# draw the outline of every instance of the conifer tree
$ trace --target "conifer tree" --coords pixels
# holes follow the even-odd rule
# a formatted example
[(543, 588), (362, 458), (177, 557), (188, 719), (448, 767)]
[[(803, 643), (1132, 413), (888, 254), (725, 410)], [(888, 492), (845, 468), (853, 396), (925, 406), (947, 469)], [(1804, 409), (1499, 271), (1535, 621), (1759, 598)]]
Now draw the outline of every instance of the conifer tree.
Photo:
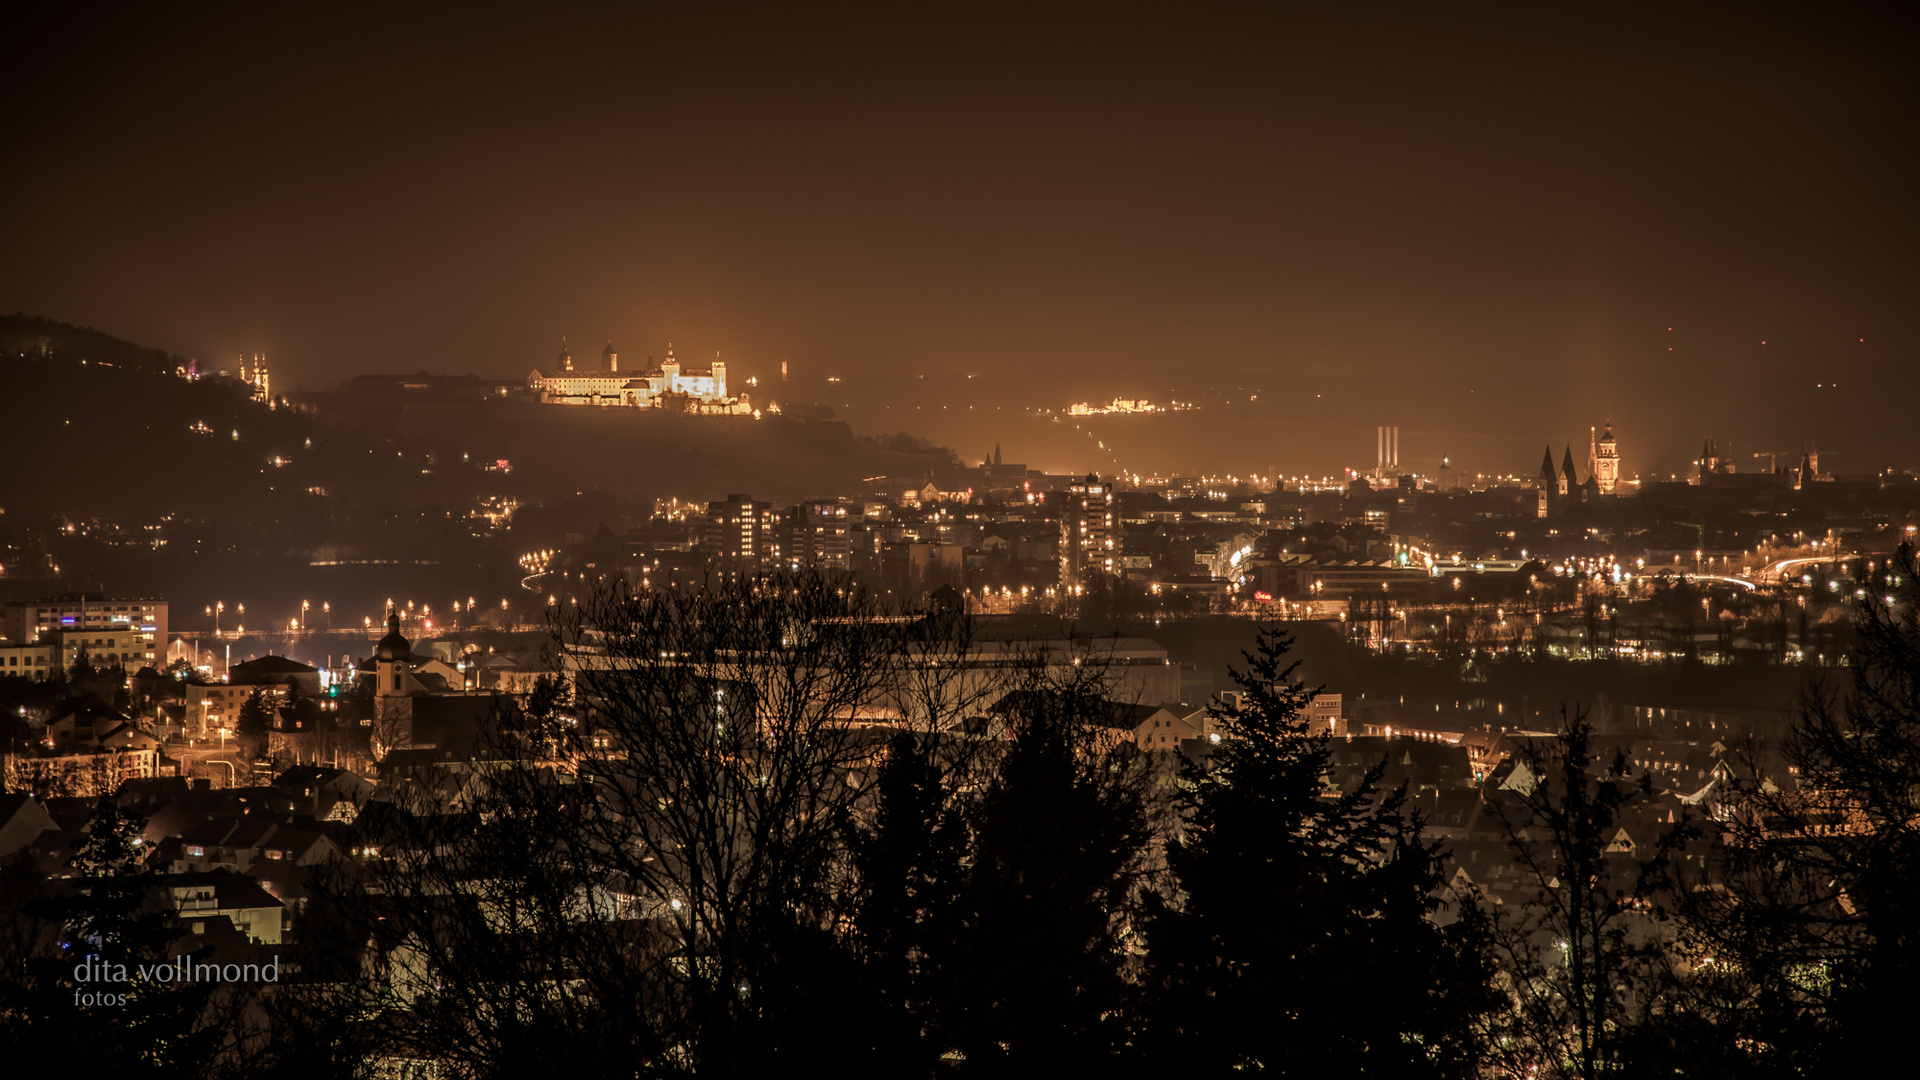
[(926, 1017), (932, 1015), (937, 933), (951, 924), (967, 843), (966, 827), (953, 803), (955, 784), (938, 759), (938, 738), (901, 730), (891, 737), (874, 779), (875, 802), (870, 821), (856, 831), (849, 845), (855, 875), (854, 895), (849, 898), (852, 950), (860, 969), (858, 1001), (864, 1015), (849, 1032), (871, 1056), (875, 1068), (893, 1075), (927, 1075), (939, 1053), (922, 1035)]
[(1205, 1076), (1251, 1070), (1286, 1075), (1441, 1076), (1469, 1074), (1474, 1058), (1470, 1019), (1484, 1006), (1487, 976), (1464, 919), (1443, 930), (1432, 918), (1441, 904), (1441, 860), (1401, 790), (1381, 794), (1377, 764), (1354, 790), (1340, 795), (1325, 784), (1330, 751), (1324, 736), (1309, 735), (1305, 715), (1314, 694), (1286, 657), (1292, 638), (1276, 627), (1259, 633), (1246, 670), (1232, 672), (1243, 696), (1239, 707), (1213, 710), (1224, 736), (1206, 764), (1184, 763), (1179, 807), (1184, 829), (1168, 844), (1167, 865), (1177, 880), (1177, 894), (1154, 905), (1147, 926), (1150, 993), (1143, 1046), (1150, 1056)]
[(256, 689), (243, 701), (235, 726), (236, 738), (250, 756), (258, 756), (264, 753), (268, 744), (271, 719), (270, 706), (262, 690)]
[(935, 1001), (929, 1019), (942, 1056), (960, 1059), (968, 1076), (1060, 1075), (1112, 1066), (1126, 1038), (1123, 1021), (1129, 992), (1128, 928), (1151, 834), (1143, 778), (1129, 743), (1110, 750), (1099, 742), (1097, 724), (1112, 705), (1097, 693), (1103, 681), (1097, 676), (1020, 692), (1012, 716), (1013, 738), (968, 818), (970, 842), (966, 872), (951, 916), (933, 946)]
[(6, 997), (15, 1013), (5, 1026), (7, 1038), (33, 1050), (40, 1060), (59, 1060), (72, 1075), (107, 1075), (123, 1071), (155, 1076), (202, 1076), (221, 1039), (209, 1007), (214, 987), (207, 983), (173, 982), (151, 976), (152, 969), (172, 962), (181, 928), (155, 879), (143, 869), (142, 820), (103, 796), (74, 847), (74, 889), (48, 892), (18, 914), (37, 946), (26, 947), (9, 979), (18, 981)]

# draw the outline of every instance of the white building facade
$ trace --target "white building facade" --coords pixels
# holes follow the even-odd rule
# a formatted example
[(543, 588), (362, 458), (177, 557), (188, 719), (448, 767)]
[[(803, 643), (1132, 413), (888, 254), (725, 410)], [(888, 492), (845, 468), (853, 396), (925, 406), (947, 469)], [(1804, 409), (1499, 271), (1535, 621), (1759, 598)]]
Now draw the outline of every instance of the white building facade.
[(644, 372), (620, 371), (618, 356), (610, 342), (602, 354), (600, 368), (578, 371), (564, 344), (556, 370), (533, 370), (527, 378), (527, 386), (540, 403), (650, 408), (684, 404), (689, 411), (750, 415), (753, 411), (747, 396), (730, 396), (725, 363), (717, 357), (705, 374), (685, 369), (669, 346), (666, 358), (655, 370)]

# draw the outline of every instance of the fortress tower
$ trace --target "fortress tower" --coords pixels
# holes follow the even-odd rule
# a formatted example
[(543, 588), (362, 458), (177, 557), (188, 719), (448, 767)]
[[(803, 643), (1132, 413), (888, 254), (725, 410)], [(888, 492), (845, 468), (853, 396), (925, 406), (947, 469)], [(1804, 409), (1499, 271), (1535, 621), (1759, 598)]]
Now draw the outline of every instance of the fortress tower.
[(671, 343), (669, 343), (665, 359), (662, 363), (661, 370), (665, 378), (663, 392), (676, 392), (680, 390), (679, 383), (681, 368), (679, 361), (674, 357)]

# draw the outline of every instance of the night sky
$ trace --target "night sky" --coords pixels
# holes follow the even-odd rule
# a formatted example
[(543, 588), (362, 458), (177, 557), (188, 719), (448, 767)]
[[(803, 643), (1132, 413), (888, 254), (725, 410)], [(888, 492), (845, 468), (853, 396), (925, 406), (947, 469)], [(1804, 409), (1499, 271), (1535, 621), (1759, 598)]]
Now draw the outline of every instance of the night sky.
[(357, 372), (407, 370), (517, 375), (549, 362), (565, 334), (583, 358), (612, 338), (629, 364), (666, 351), (768, 378), (788, 359), (797, 378), (781, 395), (830, 403), (862, 431), (910, 429), (977, 458), (998, 441), (1036, 465), (1106, 468), (1106, 461), (1022, 409), (1138, 394), (1206, 399), (1211, 420), (1112, 422), (1099, 433), (1126, 469), (1317, 472), (1373, 463), (1373, 424), (1399, 424), (1408, 465), (1450, 454), (1469, 470), (1528, 469), (1611, 414), (1632, 473), (1679, 471), (1710, 433), (1741, 460), (1816, 438), (1835, 472), (1920, 467), (1911, 423), (1918, 356), (1916, 23), (1899, 9), (1816, 4), (1569, 12), (1562, 6), (1435, 5), (1402, 13), (1318, 19), (1257, 6), (1085, 8), (1040, 19), (1025, 6), (779, 7), (557, 14), (541, 4), (514, 15), (322, 5), (55, 5), (9, 7), (3, 78), (11, 130), (1, 184), (0, 307), (75, 322), (219, 363), (265, 351), (282, 385), (321, 389)]

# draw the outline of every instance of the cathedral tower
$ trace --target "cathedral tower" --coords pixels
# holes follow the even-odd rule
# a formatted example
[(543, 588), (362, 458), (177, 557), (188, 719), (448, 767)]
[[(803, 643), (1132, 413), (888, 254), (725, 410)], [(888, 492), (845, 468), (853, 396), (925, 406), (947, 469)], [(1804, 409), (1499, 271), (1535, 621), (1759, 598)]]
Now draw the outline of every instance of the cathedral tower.
[(1803, 452), (1797, 471), (1795, 487), (1797, 488), (1816, 481), (1819, 477), (1817, 447), (1811, 443), (1807, 443), (1803, 448)]
[(1599, 437), (1591, 470), (1601, 496), (1614, 495), (1619, 476), (1619, 466), (1617, 442), (1608, 418), (1603, 434)]
[(240, 357), (239, 376), (242, 382), (249, 383), (251, 396), (256, 400), (271, 403), (270, 384), (266, 363), (262, 355), (256, 354), (253, 358), (253, 363), (250, 369), (245, 356)]

